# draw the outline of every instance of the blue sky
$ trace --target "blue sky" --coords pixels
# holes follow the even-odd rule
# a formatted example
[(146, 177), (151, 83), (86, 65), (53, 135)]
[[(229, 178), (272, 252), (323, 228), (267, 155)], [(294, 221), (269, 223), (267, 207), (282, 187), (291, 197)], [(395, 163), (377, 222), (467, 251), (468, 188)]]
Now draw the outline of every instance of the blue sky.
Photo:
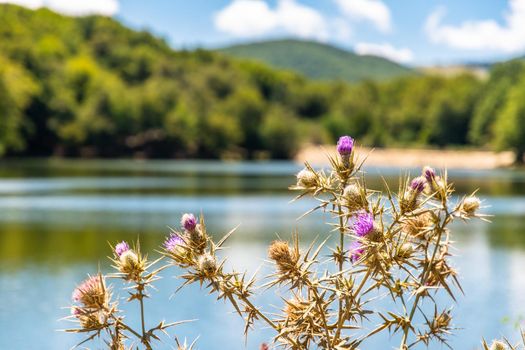
[(317, 40), (364, 53), (381, 55), (411, 65), (447, 64), (462, 62), (481, 62), (504, 59), (525, 54), (525, 0), (443, 0), (213, 0), (9, 0), (0, 0), (0, 2), (14, 2), (31, 7), (47, 6), (60, 12), (75, 15), (97, 13), (113, 16), (127, 25), (140, 29), (147, 29), (167, 39), (175, 48), (218, 47), (234, 43), (275, 38), (292, 37)]

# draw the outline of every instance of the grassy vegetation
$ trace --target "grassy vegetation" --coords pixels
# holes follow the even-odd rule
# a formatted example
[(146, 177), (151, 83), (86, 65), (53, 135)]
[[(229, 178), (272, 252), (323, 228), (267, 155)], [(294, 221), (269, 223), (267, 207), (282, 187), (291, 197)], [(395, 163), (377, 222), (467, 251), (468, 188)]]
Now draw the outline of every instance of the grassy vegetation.
[(277, 68), (287, 69), (295, 71), (313, 79), (328, 80), (341, 80), (353, 82), (365, 80), (383, 80), (389, 78), (414, 75), (414, 71), (409, 68), (383, 58), (374, 56), (363, 56), (328, 45), (316, 42), (295, 40), (278, 40), (236, 45), (219, 50), (233, 56), (251, 59), (266, 63)]

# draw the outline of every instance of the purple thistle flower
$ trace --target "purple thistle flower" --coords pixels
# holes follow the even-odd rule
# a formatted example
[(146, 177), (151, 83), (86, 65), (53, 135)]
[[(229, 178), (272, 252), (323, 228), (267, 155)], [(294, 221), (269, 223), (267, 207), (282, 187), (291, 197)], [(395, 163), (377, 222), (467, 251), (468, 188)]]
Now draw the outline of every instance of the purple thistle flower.
[(348, 156), (352, 153), (354, 142), (354, 140), (349, 136), (341, 136), (338, 141), (337, 144), (337, 152), (342, 156)]
[(119, 257), (125, 252), (129, 250), (130, 250), (128, 243), (124, 241), (122, 241), (115, 246), (115, 254)]
[(432, 182), (435, 178), (436, 177), (435, 170), (432, 168), (428, 166), (427, 166), (423, 168), (423, 175), (426, 179), (428, 182)]
[(175, 233), (171, 233), (164, 243), (164, 248), (168, 251), (173, 251), (179, 246), (181, 246), (185, 244), (183, 239), (178, 235)]
[(426, 183), (426, 178), (420, 176), (413, 179), (410, 184), (410, 188), (415, 191), (419, 193), (420, 193), (424, 190)]
[(350, 258), (352, 262), (354, 262), (358, 260), (364, 252), (364, 248), (361, 242), (357, 241), (353, 241), (350, 245)]
[(357, 215), (356, 221), (354, 222), (353, 229), (356, 235), (360, 237), (364, 237), (372, 231), (374, 227), (374, 218), (372, 214), (364, 211)]
[(187, 213), (183, 215), (181, 219), (181, 224), (187, 231), (191, 231), (195, 230), (197, 224), (197, 220), (194, 215), (190, 213)]

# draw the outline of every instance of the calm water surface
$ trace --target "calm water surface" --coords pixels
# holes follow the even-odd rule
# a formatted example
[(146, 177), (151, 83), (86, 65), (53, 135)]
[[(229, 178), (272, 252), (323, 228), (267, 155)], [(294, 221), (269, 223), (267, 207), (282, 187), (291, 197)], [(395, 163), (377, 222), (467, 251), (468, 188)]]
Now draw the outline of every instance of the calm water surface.
[[(72, 288), (90, 272), (109, 271), (109, 264), (105, 258), (109, 254), (108, 243), (139, 238), (144, 249), (152, 252), (163, 242), (168, 226), (177, 226), (181, 214), (188, 211), (205, 213), (209, 230), (219, 235), (240, 224), (229, 245), (229, 264), (240, 270), (255, 271), (264, 261), (267, 244), (279, 234), (286, 237), (297, 228), (305, 240), (327, 234), (331, 229), (320, 220), (331, 218), (321, 213), (296, 221), (313, 203), (307, 200), (289, 204), (294, 195), (285, 189), (294, 181), (293, 174), (300, 168), (295, 164), (286, 162), (250, 163), (135, 161), (7, 161), (0, 164), (0, 349), (68, 349), (82, 338), (58, 331), (71, 325), (58, 320), (69, 313), (60, 307), (69, 305)], [(458, 250), (455, 259), (465, 292), (454, 306), (455, 323), (459, 329), (450, 344), (457, 349), (476, 349), (482, 336), (489, 339), (502, 335), (517, 335), (515, 325), (525, 313), (525, 173), (520, 171), (498, 170), (494, 171), (449, 171), (449, 177), (456, 182), (459, 194), (468, 193), (478, 188), (489, 213), (495, 215), (492, 224), (476, 222), (469, 225), (457, 224), (454, 229)], [(246, 343), (242, 335), (244, 325), (227, 304), (214, 302), (213, 297), (193, 286), (172, 295), (181, 282), (173, 277), (178, 271), (168, 269), (147, 304), (147, 319), (153, 322), (164, 318), (168, 321), (198, 318), (196, 322), (176, 328), (172, 333), (192, 340), (199, 336), (198, 349), (257, 349), (260, 342), (270, 340), (273, 334), (262, 326), (252, 332)], [(381, 188), (382, 176), (395, 187), (395, 177), (406, 171), (390, 168), (368, 168), (369, 187)], [(396, 342), (378, 338), (366, 344), (368, 349), (390, 349)], [(279, 298), (272, 293), (257, 301), (262, 305), (279, 305)], [(162, 349), (171, 349), (174, 343), (166, 339)], [(93, 348), (102, 348), (95, 341)], [(434, 344), (431, 348), (442, 348)]]

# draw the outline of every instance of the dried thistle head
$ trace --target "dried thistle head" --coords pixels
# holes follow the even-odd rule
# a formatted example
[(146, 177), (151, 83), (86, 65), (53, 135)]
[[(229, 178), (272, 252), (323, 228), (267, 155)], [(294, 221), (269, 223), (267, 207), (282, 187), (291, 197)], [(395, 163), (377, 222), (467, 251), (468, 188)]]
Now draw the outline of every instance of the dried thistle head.
[(311, 188), (315, 188), (318, 184), (319, 183), (317, 174), (313, 171), (306, 168), (302, 170), (296, 175), (297, 179), (297, 185), (298, 187), (302, 187), (306, 189)]
[(396, 258), (403, 260), (406, 260), (411, 258), (414, 252), (414, 247), (412, 244), (408, 243), (403, 243), (397, 247), (396, 254)]
[(402, 227), (403, 231), (411, 237), (420, 240), (424, 240), (427, 235), (427, 233), (431, 230), (432, 226), (432, 216), (429, 212), (425, 212), (418, 215), (412, 216), (404, 220)]
[(467, 197), (460, 203), (459, 207), (460, 215), (467, 218), (470, 218), (475, 216), (477, 211), (480, 207), (481, 203), (479, 199), (476, 196), (472, 195)]
[(348, 185), (344, 188), (343, 195), (341, 199), (341, 204), (347, 208), (349, 212), (356, 212), (361, 210), (365, 210), (368, 206), (368, 202), (366, 196), (366, 190), (357, 183), (353, 183)]
[(320, 309), (314, 300), (308, 300), (299, 296), (294, 296), (293, 298), (285, 301), (284, 313), (285, 319), (280, 323), (283, 328), (281, 332), (285, 332), (289, 334), (299, 342), (304, 345), (303, 349), (308, 349), (311, 342), (320, 343), (323, 341), (320, 337), (323, 333), (323, 319), (326, 312), (327, 304), (322, 304)]
[(72, 295), (73, 301), (81, 303), (84, 307), (88, 308), (97, 309), (102, 309), (108, 305), (109, 299), (109, 293), (105, 285), (105, 281), (103, 276), (99, 274), (100, 275), (91, 276), (86, 279), (78, 286), (77, 286)]
[(503, 342), (498, 340), (494, 340), (490, 348), (490, 350), (506, 350), (508, 349), (507, 345)]
[(79, 309), (81, 311), (75, 315), (79, 323), (81, 328), (85, 331), (97, 331), (105, 328), (107, 325), (106, 323), (107, 317), (105, 313), (100, 311), (93, 311), (89, 310)]
[[(440, 257), (430, 263), (429, 259), (426, 262), (428, 264), (428, 276), (426, 282), (427, 286), (432, 286), (445, 285), (447, 278), (457, 276), (457, 272), (451, 267), (447, 263), (444, 257)], [(422, 262), (423, 265), (425, 262)]]
[(279, 269), (283, 272), (287, 272), (295, 268), (299, 258), (299, 256), (295, 250), (290, 247), (288, 242), (279, 240), (275, 240), (277, 241), (272, 242), (268, 250), (268, 255), (270, 259), (274, 260)]
[(214, 276), (217, 270), (217, 262), (215, 257), (208, 253), (206, 253), (199, 257), (198, 264), (198, 268), (201, 273), (208, 277), (210, 277)]

